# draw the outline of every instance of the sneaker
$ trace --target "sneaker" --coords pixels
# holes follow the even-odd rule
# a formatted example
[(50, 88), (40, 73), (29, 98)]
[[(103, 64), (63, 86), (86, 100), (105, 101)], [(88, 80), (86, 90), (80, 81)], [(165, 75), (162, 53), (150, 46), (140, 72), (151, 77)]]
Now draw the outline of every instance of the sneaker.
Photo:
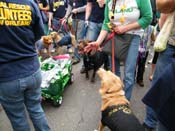
[(82, 74), (85, 73), (85, 67), (82, 67), (80, 70), (81, 75)]
[(151, 58), (148, 62), (148, 64), (152, 64), (152, 60)]
[(72, 64), (74, 65), (79, 63), (81, 61), (77, 59), (72, 59)]
[[(82, 67), (80, 71), (81, 74), (85, 73), (85, 67)], [(93, 69), (93, 67), (89, 67), (88, 70), (88, 71)]]
[(143, 80), (138, 80), (137, 83), (140, 87), (144, 87), (144, 83)]

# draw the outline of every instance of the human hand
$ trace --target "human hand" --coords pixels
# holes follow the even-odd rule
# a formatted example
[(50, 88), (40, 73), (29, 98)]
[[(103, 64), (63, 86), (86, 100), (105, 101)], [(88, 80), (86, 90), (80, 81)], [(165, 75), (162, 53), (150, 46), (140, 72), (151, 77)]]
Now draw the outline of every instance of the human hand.
[(119, 26), (115, 26), (113, 30), (114, 30), (116, 34), (123, 34), (127, 32), (128, 30), (128, 29), (125, 25), (121, 25)]
[(51, 26), (51, 20), (49, 20), (48, 23), (48, 27), (50, 30)]
[(39, 3), (38, 6), (41, 11), (43, 8), (43, 4)]
[(89, 21), (87, 20), (85, 20), (85, 26), (89, 26)]
[(84, 52), (89, 52), (93, 50), (94, 51), (98, 50), (99, 48), (99, 43), (95, 41), (93, 42), (88, 43), (88, 47), (87, 45), (84, 49)]
[(78, 12), (78, 8), (77, 10), (76, 8), (72, 10), (73, 15), (74, 14), (77, 14)]
[(67, 18), (65, 17), (61, 19), (61, 23), (62, 25), (67, 22)]

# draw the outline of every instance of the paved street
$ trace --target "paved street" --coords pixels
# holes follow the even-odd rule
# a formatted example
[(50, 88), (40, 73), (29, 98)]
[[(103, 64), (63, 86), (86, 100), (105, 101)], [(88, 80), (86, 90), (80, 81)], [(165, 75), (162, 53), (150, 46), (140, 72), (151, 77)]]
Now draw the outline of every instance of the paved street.
[[(91, 83), (85, 79), (85, 75), (79, 73), (82, 63), (80, 63), (76, 65), (73, 65), (73, 69), (74, 77), (75, 78), (74, 83), (66, 88), (64, 92), (63, 103), (59, 108), (54, 107), (49, 103), (43, 103), (43, 107), (45, 112), (48, 119), (49, 124), (52, 130), (53, 131), (93, 131), (96, 129), (98, 129), (98, 125), (101, 117), (100, 109), (101, 101), (100, 96), (98, 92), (100, 86), (100, 82), (98, 76), (96, 77), (96, 81), (95, 83)], [(145, 93), (148, 89), (150, 83), (148, 79), (149, 75), (149, 71), (150, 65), (147, 65), (146, 72), (144, 77), (145, 85), (144, 87), (139, 87), (136, 83), (135, 85), (132, 96), (131, 104), (133, 111), (138, 118), (142, 122), (145, 115), (145, 108), (142, 102), (141, 103), (141, 99)], [(8, 119), (7, 118), (3, 110), (0, 113), (0, 131), (12, 131), (12, 129)], [(105, 128), (105, 131), (109, 131), (109, 129)], [(33, 129), (32, 125), (31, 123), (32, 131)]]

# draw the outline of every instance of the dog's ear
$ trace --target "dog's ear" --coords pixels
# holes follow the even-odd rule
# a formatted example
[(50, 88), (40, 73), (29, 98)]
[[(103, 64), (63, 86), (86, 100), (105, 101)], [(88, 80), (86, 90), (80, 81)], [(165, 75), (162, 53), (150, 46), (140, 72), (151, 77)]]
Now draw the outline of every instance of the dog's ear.
[(50, 34), (52, 38), (57, 38), (55, 37), (59, 34), (58, 33), (54, 31), (50, 33)]
[(99, 93), (102, 95), (106, 93), (108, 89), (108, 86), (105, 85), (105, 83), (101, 82), (101, 86), (99, 90)]
[(105, 71), (104, 69), (100, 68), (97, 72), (97, 73), (99, 76), (101, 80), (101, 84), (100, 93), (102, 93), (107, 92), (105, 93), (116, 92), (122, 90), (124, 85), (123, 84), (123, 83), (119, 77), (114, 74), (110, 71)]

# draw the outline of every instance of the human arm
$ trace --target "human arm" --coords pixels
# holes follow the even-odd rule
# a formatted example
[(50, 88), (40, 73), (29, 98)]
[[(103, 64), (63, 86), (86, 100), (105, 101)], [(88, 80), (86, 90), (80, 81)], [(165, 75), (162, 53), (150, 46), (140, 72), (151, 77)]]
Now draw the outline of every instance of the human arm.
[(49, 4), (48, 0), (40, 0), (42, 1), (38, 2), (39, 9), (43, 11), (48, 11), (49, 9)]
[(54, 8), (53, 5), (53, 1), (51, 0), (50, 1), (49, 5), (50, 9), (49, 7), (48, 18), (48, 27), (51, 28), (51, 21), (53, 18), (53, 12)]
[(163, 24), (164, 24), (166, 19), (169, 15), (170, 14), (167, 14), (161, 13), (159, 21), (159, 25), (160, 29), (162, 28)]
[(175, 0), (156, 0), (156, 2), (157, 10), (158, 10), (162, 13), (170, 13), (174, 11), (175, 9)]
[(101, 44), (104, 40), (106, 37), (108, 33), (109, 32), (105, 30), (101, 30), (99, 35), (96, 41), (94, 41), (87, 44), (89, 45), (85, 47), (84, 51), (87, 52), (88, 52), (94, 49), (97, 50), (98, 50)]
[(76, 8), (72, 10), (72, 13), (76, 14), (77, 13), (85, 12), (86, 8), (86, 5), (84, 5), (84, 6)]
[(48, 6), (43, 7), (43, 4), (39, 4), (39, 9), (43, 11), (48, 11), (49, 9), (49, 4), (46, 5)]
[(116, 26), (114, 29), (115, 33), (119, 34), (123, 34), (131, 30), (140, 28), (141, 27), (138, 22), (135, 22), (125, 25)]
[(48, 25), (49, 28), (51, 28), (51, 21), (53, 18), (53, 12), (49, 12)]
[(140, 10), (140, 14), (141, 18), (137, 21), (141, 28), (144, 29), (151, 23), (153, 17), (151, 5), (150, 0), (143, 0), (145, 1), (141, 0), (136, 0)]
[(44, 35), (44, 26), (42, 25), (44, 25), (42, 20), (41, 17), (40, 11), (38, 7), (35, 5), (34, 4), (35, 12), (36, 13), (32, 13), (35, 15), (35, 24), (33, 26), (33, 31), (35, 38), (35, 42), (39, 40), (41, 37), (42, 36)]
[(92, 8), (92, 2), (87, 2), (85, 14), (85, 21), (89, 21), (88, 20), (91, 14)]
[(72, 6), (69, 4), (68, 3), (68, 7), (64, 18), (67, 19), (70, 14), (72, 10)]

